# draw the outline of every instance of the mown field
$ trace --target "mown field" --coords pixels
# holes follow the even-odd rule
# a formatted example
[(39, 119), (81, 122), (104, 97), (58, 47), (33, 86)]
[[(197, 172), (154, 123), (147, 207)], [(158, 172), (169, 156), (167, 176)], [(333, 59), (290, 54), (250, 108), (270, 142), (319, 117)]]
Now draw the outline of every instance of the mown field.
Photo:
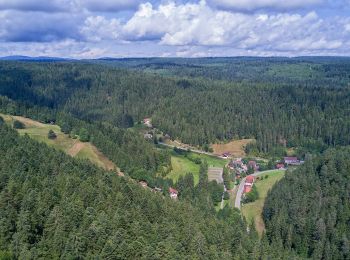
[[(116, 166), (93, 145), (88, 142), (84, 143), (76, 139), (72, 139), (67, 135), (62, 133), (60, 127), (57, 125), (48, 124), (44, 124), (34, 120), (27, 118), (19, 116), (12, 116), (8, 115), (0, 114), (8, 125), (12, 125), (15, 120), (17, 120), (21, 122), (25, 125), (25, 129), (17, 129), (20, 135), (24, 135), (26, 134), (30, 137), (40, 142), (43, 142), (74, 157), (82, 159), (87, 159), (99, 166), (108, 170), (116, 169)], [(57, 138), (52, 140), (48, 138), (48, 134), (49, 130), (53, 130), (57, 136)]]
[[(265, 228), (265, 226), (262, 217), (262, 212), (265, 200), (268, 192), (276, 182), (283, 178), (285, 171), (283, 170), (274, 170), (262, 175), (257, 178), (259, 178), (255, 183), (256, 186), (259, 193), (259, 199), (254, 202), (243, 205), (241, 210), (243, 215), (250, 224), (253, 220), (258, 233), (261, 235)], [(264, 177), (268, 174), (268, 178)]]
[(226, 143), (218, 144), (212, 144), (211, 147), (213, 148), (213, 152), (218, 155), (220, 155), (226, 152), (230, 152), (234, 157), (242, 157), (246, 156), (245, 150), (245, 146), (249, 143), (254, 141), (254, 139), (242, 139), (240, 140), (234, 140), (230, 142)]
[(167, 148), (163, 146), (159, 146), (159, 148), (169, 150), (171, 153), (171, 160), (172, 168), (171, 172), (166, 176), (171, 179), (175, 182), (179, 179), (180, 176), (184, 176), (187, 173), (192, 173), (194, 177), (195, 186), (199, 180), (199, 174), (200, 164), (195, 162), (206, 161), (209, 167), (223, 167), (229, 162), (226, 160), (207, 155), (203, 154), (199, 154), (192, 152), (176, 153), (173, 149)]

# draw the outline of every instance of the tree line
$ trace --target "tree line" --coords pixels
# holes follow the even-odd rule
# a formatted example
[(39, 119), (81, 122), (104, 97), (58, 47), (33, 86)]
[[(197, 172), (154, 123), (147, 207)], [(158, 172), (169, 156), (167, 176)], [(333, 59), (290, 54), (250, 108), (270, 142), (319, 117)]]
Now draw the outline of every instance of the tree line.
[[(278, 81), (273, 81), (274, 77), (258, 80), (215, 80), (194, 74), (195, 78), (187, 78), (187, 74), (171, 76), (164, 76), (143, 71), (118, 68), (111, 66), (81, 63), (34, 63), (4, 62), (0, 63), (0, 94), (22, 104), (23, 110), (30, 109), (35, 105), (47, 110), (46, 117), (50, 119), (53, 110), (62, 111), (84, 121), (93, 122), (107, 122), (111, 125), (127, 129), (147, 117), (151, 117), (155, 126), (172, 137), (203, 148), (214, 142), (242, 138), (255, 138), (257, 141), (250, 151), (283, 155), (286, 147), (299, 147), (301, 156), (308, 152), (323, 151), (326, 147), (350, 144), (350, 114), (347, 108), (350, 100), (350, 86), (345, 83), (350, 78), (346, 71), (348, 62), (329, 63), (276, 61), (268, 61), (268, 68), (261, 62), (253, 62), (245, 61), (243, 68), (263, 68), (273, 74), (286, 75)], [(201, 70), (211, 73), (213, 66), (202, 60)], [(310, 78), (303, 72), (310, 67), (315, 75)], [(176, 66), (177, 70), (187, 70), (186, 66)], [(322, 85), (317, 79), (325, 79)], [(296, 74), (297, 80), (290, 76)]]
[(350, 219), (350, 196), (349, 192), (350, 186), (349, 178), (350, 166), (349, 155), (350, 157), (350, 147), (345, 148), (333, 149), (327, 150), (323, 155), (308, 161), (301, 167), (293, 171), (287, 173), (285, 177), (276, 185), (272, 189), (269, 193), (266, 200), (263, 211), (263, 216), (266, 224), (267, 236), (270, 242), (277, 241), (282, 244), (285, 249), (296, 251), (302, 258), (323, 259), (350, 259), (350, 231), (349, 227)]
[(16, 131), (5, 125), (0, 117), (0, 257), (4, 259), (89, 259), (93, 258), (112, 259), (227, 259), (232, 258), (239, 259), (267, 257), (281, 258), (294, 256), (287, 252), (282, 252), (268, 245), (266, 240), (260, 242), (255, 232), (247, 233), (245, 225), (238, 212), (227, 208), (217, 216), (213, 213), (200, 210), (185, 201), (176, 202), (157, 193), (153, 193), (126, 179), (117, 176), (115, 172), (107, 172), (84, 160), (75, 159), (42, 143), (38, 143), (27, 136), (20, 137)]

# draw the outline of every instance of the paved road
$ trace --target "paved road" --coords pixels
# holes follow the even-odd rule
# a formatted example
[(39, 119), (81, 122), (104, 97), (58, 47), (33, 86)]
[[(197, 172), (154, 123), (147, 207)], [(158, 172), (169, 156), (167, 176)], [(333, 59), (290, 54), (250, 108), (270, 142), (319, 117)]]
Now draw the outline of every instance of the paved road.
[[(199, 154), (203, 154), (218, 158), (223, 159), (228, 159), (221, 156), (208, 152), (203, 151), (195, 149), (189, 148), (191, 152), (197, 153)], [(166, 146), (171, 148), (175, 148), (176, 147), (178, 149), (186, 151), (189, 149), (187, 148), (179, 147), (175, 145), (172, 145), (161, 142), (157, 143), (160, 145)]]
[[(241, 181), (237, 191), (237, 193), (235, 201), (235, 207), (239, 209), (241, 208), (241, 201), (244, 189), (244, 186), (246, 178), (243, 178)], [(257, 172), (253, 174), (251, 174), (255, 177), (256, 177), (263, 174), (276, 171), (277, 170), (268, 170), (266, 171)]]

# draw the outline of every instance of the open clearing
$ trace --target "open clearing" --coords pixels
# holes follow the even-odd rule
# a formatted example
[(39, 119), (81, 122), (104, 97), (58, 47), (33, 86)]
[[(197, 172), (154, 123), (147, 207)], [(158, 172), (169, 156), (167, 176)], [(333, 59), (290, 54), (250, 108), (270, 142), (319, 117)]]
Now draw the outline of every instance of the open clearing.
[[(70, 155), (77, 158), (83, 159), (87, 159), (99, 166), (105, 169), (110, 170), (117, 169), (113, 162), (112, 162), (99, 151), (95, 146), (88, 142), (84, 143), (76, 139), (72, 139), (67, 135), (62, 133), (59, 126), (55, 125), (48, 124), (44, 124), (34, 120), (27, 118), (19, 116), (12, 116), (0, 114), (8, 125), (12, 125), (14, 120), (18, 120), (25, 124), (26, 129), (17, 129), (20, 135), (28, 134), (32, 138), (40, 142), (43, 142), (57, 149), (61, 150)], [(47, 135), (50, 129), (54, 131), (57, 136), (57, 138), (53, 140), (48, 139)]]
[(198, 184), (199, 180), (199, 165), (191, 161), (183, 156), (179, 156), (173, 155), (171, 157), (172, 171), (166, 176), (171, 179), (175, 182), (182, 176), (186, 175), (186, 173), (192, 173), (194, 178), (194, 181), (195, 185)]
[[(260, 179), (255, 182), (255, 184), (259, 193), (259, 199), (254, 202), (243, 205), (241, 210), (244, 217), (247, 219), (248, 223), (254, 222), (258, 233), (261, 235), (265, 228), (265, 226), (262, 217), (262, 212), (265, 200), (268, 192), (272, 187), (275, 183), (282, 179), (286, 171), (280, 170), (275, 170), (262, 175), (258, 177)], [(270, 176), (266, 179), (263, 179), (266, 175)]]
[(234, 157), (242, 157), (246, 156), (245, 150), (245, 146), (249, 143), (255, 140), (253, 139), (243, 139), (239, 140), (234, 140), (228, 143), (220, 144), (212, 144), (211, 147), (213, 148), (214, 154), (220, 155), (226, 152), (230, 152)]
[(200, 165), (195, 163), (194, 160), (199, 159), (203, 161), (206, 161), (209, 167), (224, 167), (228, 162), (228, 160), (218, 158), (204, 154), (199, 154), (192, 152), (185, 152), (181, 154), (174, 152), (173, 149), (167, 148), (163, 146), (159, 146), (159, 149), (168, 149), (171, 153), (171, 158), (172, 170), (166, 177), (170, 178), (175, 182), (182, 176), (186, 175), (186, 173), (193, 173), (195, 185), (198, 184), (199, 178), (199, 173)]

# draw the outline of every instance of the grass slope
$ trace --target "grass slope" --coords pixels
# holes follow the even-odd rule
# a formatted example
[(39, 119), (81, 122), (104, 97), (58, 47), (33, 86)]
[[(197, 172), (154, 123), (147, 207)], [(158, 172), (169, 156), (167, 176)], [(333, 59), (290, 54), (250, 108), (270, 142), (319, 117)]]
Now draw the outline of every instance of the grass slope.
[(175, 182), (179, 179), (180, 176), (184, 176), (187, 173), (192, 173), (194, 177), (195, 186), (199, 181), (199, 172), (200, 166), (192, 160), (199, 159), (207, 162), (209, 167), (223, 167), (229, 162), (226, 160), (207, 155), (203, 154), (199, 154), (192, 152), (187, 152), (187, 156), (179, 154), (175, 152), (171, 149), (163, 146), (159, 146), (160, 149), (166, 149), (171, 151), (171, 157), (172, 171), (166, 176), (171, 179)]
[(220, 155), (226, 152), (230, 152), (234, 157), (242, 157), (246, 156), (245, 150), (245, 146), (249, 143), (254, 141), (254, 139), (242, 139), (240, 140), (234, 140), (230, 142), (221, 144), (212, 144), (211, 146), (213, 149), (214, 153)]
[[(254, 202), (243, 205), (241, 210), (244, 217), (247, 219), (248, 223), (251, 223), (251, 221), (254, 221), (257, 231), (261, 235), (265, 228), (265, 226), (262, 217), (262, 212), (265, 200), (268, 192), (276, 182), (283, 178), (285, 171), (281, 170), (275, 170), (259, 176), (259, 180), (257, 180), (255, 184), (259, 193), (259, 199)], [(266, 175), (270, 176), (266, 179), (263, 179)]]
[[(0, 114), (8, 125), (12, 125), (15, 120), (20, 121), (25, 124), (26, 129), (17, 129), (20, 135), (28, 134), (32, 138), (40, 142), (43, 142), (74, 157), (82, 159), (87, 159), (99, 166), (105, 169), (110, 170), (116, 169), (116, 166), (98, 150), (95, 146), (90, 143), (85, 143), (78, 141), (80, 140), (70, 138), (68, 135), (62, 133), (60, 128), (58, 125), (44, 124), (25, 117)], [(48, 135), (49, 130), (53, 130), (56, 134), (57, 138), (53, 140), (48, 139), (47, 135)]]
[(192, 173), (194, 177), (195, 186), (199, 181), (199, 165), (191, 161), (183, 156), (172, 155), (171, 157), (172, 171), (166, 176), (176, 182), (179, 178), (187, 173)]

